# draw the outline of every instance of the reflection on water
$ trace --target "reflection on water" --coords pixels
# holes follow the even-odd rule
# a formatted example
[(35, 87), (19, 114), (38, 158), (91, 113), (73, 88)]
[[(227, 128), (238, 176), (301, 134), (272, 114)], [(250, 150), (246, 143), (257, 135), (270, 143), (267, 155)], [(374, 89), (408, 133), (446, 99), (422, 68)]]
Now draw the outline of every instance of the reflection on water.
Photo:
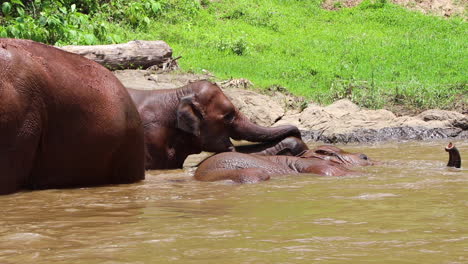
[[(190, 174), (193, 169), (158, 172), (150, 170), (145, 181), (138, 184), (79, 189), (26, 192), (0, 197), (3, 212), (0, 217), (0, 263), (248, 263), (468, 263), (468, 169), (446, 169), (448, 154), (444, 151), (447, 141), (430, 142), (391, 143), (378, 145), (344, 145), (346, 150), (363, 152), (376, 159), (384, 161), (382, 165), (360, 169), (362, 175), (340, 178), (305, 175), (281, 177), (274, 177), (268, 182), (250, 185), (238, 185), (226, 182), (208, 183), (192, 181)], [(468, 163), (468, 142), (455, 142), (462, 155), (462, 166)]]

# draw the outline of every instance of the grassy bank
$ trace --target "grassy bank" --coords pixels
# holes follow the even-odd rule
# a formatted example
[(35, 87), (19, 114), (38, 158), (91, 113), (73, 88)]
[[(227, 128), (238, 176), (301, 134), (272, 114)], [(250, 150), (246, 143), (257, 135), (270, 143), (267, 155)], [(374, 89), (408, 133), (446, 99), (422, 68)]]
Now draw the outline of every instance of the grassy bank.
[[(70, 21), (82, 21), (80, 25), (69, 24), (74, 33), (65, 38), (56, 37), (45, 41), (61, 44), (90, 44), (120, 42), (136, 39), (163, 39), (172, 46), (176, 56), (181, 55), (180, 65), (184, 70), (198, 72), (204, 69), (221, 78), (247, 78), (260, 88), (275, 86), (285, 87), (294, 94), (303, 96), (322, 103), (327, 103), (340, 98), (349, 98), (362, 106), (377, 108), (395, 105), (418, 108), (468, 109), (468, 27), (461, 17), (447, 19), (425, 15), (404, 9), (381, 0), (377, 2), (365, 1), (356, 7), (337, 11), (328, 11), (320, 8), (320, 1), (280, 0), (198, 1), (188, 0), (165, 0), (161, 1), (101, 1), (94, 11), (87, 11), (75, 5), (74, 11), (64, 2), (61, 12), (71, 17)], [(0, 36), (16, 36), (6, 29), (14, 24), (3, 19)], [(36, 36), (22, 36), (17, 33), (17, 37), (36, 38)]]

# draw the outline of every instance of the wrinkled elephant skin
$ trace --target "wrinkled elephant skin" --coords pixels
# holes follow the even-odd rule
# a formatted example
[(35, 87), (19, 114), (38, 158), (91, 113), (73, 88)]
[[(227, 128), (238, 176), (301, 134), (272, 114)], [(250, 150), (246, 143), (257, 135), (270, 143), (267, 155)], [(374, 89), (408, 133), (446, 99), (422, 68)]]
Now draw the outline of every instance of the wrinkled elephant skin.
[(357, 153), (349, 153), (333, 146), (324, 145), (311, 150), (306, 150), (299, 156), (269, 155), (262, 156), (262, 155), (238, 153), (221, 153), (210, 157), (203, 161), (196, 171), (194, 176), (196, 180), (205, 181), (231, 180), (235, 182), (244, 183), (251, 183), (266, 180), (273, 175), (288, 175), (302, 173), (309, 173), (324, 176), (342, 176), (354, 173), (348, 168), (351, 166), (363, 166), (375, 164), (365, 154)]
[(337, 147), (330, 145), (322, 145), (310, 150), (305, 151), (298, 156), (305, 158), (316, 158), (325, 160), (329, 160), (346, 166), (365, 166), (374, 165), (378, 163), (377, 161), (371, 159), (366, 155), (362, 153), (353, 153), (347, 152)]
[(231, 102), (217, 85), (207, 81), (197, 81), (176, 89), (152, 90), (142, 90), (128, 89), (142, 119), (145, 133), (146, 157), (146, 169), (167, 169), (182, 168), (184, 161), (188, 155), (200, 153), (201, 151), (216, 152), (237, 151), (229, 139), (244, 140), (255, 142), (278, 142), (288, 137), (294, 137), (300, 140), (301, 136), (297, 127), (288, 125), (269, 128), (256, 125), (243, 115)]
[(11, 193), (23, 189), (63, 188), (135, 182), (144, 178), (144, 153), (143, 130), (139, 115), (126, 90), (110, 71), (98, 64), (82, 57), (56, 48), (28, 40), (0, 39), (0, 194)]

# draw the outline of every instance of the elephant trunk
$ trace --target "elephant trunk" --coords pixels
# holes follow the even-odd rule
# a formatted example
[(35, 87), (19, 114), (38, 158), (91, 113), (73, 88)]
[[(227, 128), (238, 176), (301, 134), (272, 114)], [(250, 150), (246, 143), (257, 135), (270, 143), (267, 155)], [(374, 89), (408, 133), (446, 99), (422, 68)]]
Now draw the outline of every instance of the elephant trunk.
[(299, 130), (297, 127), (290, 125), (284, 125), (270, 128), (257, 125), (252, 122), (244, 115), (239, 112), (235, 121), (233, 125), (233, 130), (230, 136), (236, 140), (245, 140), (253, 142), (263, 142), (278, 141), (291, 136), (301, 139), (301, 135)]
[(449, 160), (447, 166), (450, 167), (460, 168), (461, 166), (461, 159), (460, 154), (458, 150), (455, 146), (455, 145), (450, 142), (446, 148), (445, 149), (449, 154)]

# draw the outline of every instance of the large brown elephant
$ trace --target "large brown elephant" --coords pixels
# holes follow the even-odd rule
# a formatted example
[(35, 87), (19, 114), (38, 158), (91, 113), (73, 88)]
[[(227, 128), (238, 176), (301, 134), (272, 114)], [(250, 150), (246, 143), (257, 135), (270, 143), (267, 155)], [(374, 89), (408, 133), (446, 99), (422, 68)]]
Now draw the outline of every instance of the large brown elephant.
[(128, 89), (132, 98), (136, 105), (144, 126), (146, 150), (146, 169), (161, 169), (182, 168), (184, 161), (188, 155), (198, 153), (202, 151), (215, 152), (237, 151), (229, 139), (244, 140), (256, 142), (267, 142), (264, 148), (271, 148), (275, 144), (288, 137), (293, 137), (298, 140), (289, 140), (292, 155), (303, 151), (300, 132), (297, 127), (288, 125), (269, 128), (259, 126), (253, 123), (236, 108), (217, 85), (207, 81), (197, 81), (176, 89), (154, 90), (140, 90)]
[(240, 183), (252, 183), (267, 180), (273, 175), (286, 175), (302, 173), (310, 173), (325, 176), (341, 176), (354, 173), (348, 168), (352, 166), (363, 166), (372, 165), (376, 162), (370, 160), (365, 154), (359, 153), (350, 153), (336, 147), (328, 145), (324, 145), (311, 150), (306, 150), (298, 156), (272, 155), (262, 155), (238, 153), (223, 153), (217, 154), (208, 158), (202, 162), (197, 169), (194, 176), (197, 181), (206, 181), (230, 180)]
[(0, 194), (12, 193), (21, 189), (36, 189), (74, 187), (135, 182), (144, 179), (144, 145), (142, 124), (137, 111), (127, 91), (111, 72), (100, 65), (81, 56), (69, 53), (53, 47), (27, 40), (0, 39)]

